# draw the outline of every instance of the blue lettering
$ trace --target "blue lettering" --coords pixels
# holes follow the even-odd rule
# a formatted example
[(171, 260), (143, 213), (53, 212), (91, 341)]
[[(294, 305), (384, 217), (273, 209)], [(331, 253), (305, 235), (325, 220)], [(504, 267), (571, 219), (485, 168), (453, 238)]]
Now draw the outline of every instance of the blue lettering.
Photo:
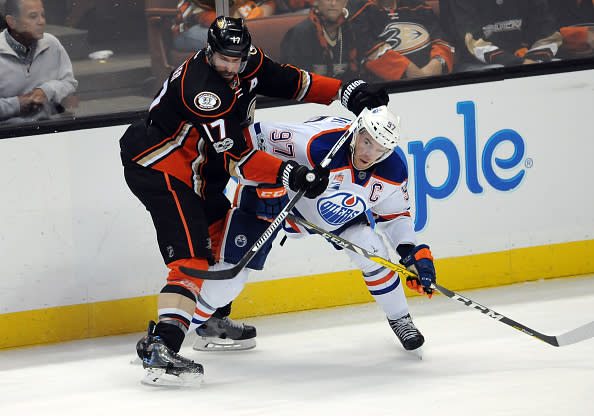
[(474, 103), (470, 101), (465, 101), (457, 103), (457, 110), (458, 114), (462, 114), (464, 118), (465, 155), (466, 177), (466, 182), (469, 190), (476, 194), (482, 193), (483, 189), (478, 181), (477, 154), (476, 116)]
[[(428, 142), (424, 148), (422, 142), (410, 142), (408, 148), (409, 154), (413, 155), (414, 161), (415, 205), (416, 210), (415, 227), (415, 231), (419, 231), (426, 226), (428, 213), (427, 202), (427, 196), (437, 199), (442, 199), (450, 195), (457, 187), (460, 174), (460, 159), (455, 146), (451, 141), (444, 137), (436, 137)], [(442, 151), (445, 155), (448, 161), (448, 175), (444, 183), (439, 186), (434, 186), (430, 184), (427, 178), (425, 170), (426, 162), (429, 154), (434, 151)]]
[[(454, 193), (459, 183), (461, 172), (460, 155), (454, 143), (446, 137), (435, 137), (428, 142), (425, 147), (421, 141), (412, 141), (408, 143), (408, 152), (413, 158), (414, 175), (415, 219), (415, 231), (421, 231), (428, 223), (428, 198), (443, 199)], [(516, 131), (509, 129), (502, 129), (493, 134), (487, 141), (483, 150), (481, 160), (483, 176), (487, 183), (496, 190), (503, 191), (513, 190), (520, 185), (526, 173), (524, 168), (510, 178), (503, 178), (497, 175), (494, 169), (494, 165), (503, 170), (513, 169), (520, 165), (525, 156), (525, 144), (523, 139)], [(466, 182), (469, 191), (474, 194), (483, 194), (483, 188), (479, 181), (477, 135), (477, 129), (475, 105), (472, 101), (457, 102), (457, 113), (463, 115), (464, 137), (464, 147)], [(427, 178), (427, 161), (431, 153), (440, 150), (445, 156), (448, 163), (448, 174), (446, 179), (440, 186), (432, 185)], [(513, 154), (508, 159), (496, 158), (495, 153), (499, 145), (504, 142), (510, 142), (514, 148)], [(401, 149), (397, 148), (396, 151), (407, 166), (406, 157)]]
[(485, 146), (482, 157), (482, 166), (484, 175), (488, 183), (494, 188), (501, 191), (508, 191), (517, 187), (521, 182), (525, 174), (525, 170), (521, 170), (515, 175), (508, 179), (500, 178), (495, 172), (492, 165), (493, 157), (496, 147), (504, 141), (509, 141), (513, 143), (514, 147), (514, 153), (510, 158), (504, 159), (494, 158), (495, 164), (502, 169), (511, 169), (517, 166), (523, 160), (524, 156), (525, 145), (523, 140), (519, 134), (513, 130), (505, 129), (497, 132), (489, 139)]

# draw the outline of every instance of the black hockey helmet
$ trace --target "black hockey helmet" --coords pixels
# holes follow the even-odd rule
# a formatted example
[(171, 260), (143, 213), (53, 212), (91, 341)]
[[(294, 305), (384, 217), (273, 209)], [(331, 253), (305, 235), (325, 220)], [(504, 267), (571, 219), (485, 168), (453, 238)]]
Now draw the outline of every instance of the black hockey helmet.
[(242, 70), (247, 60), (251, 46), (251, 37), (243, 19), (223, 16), (218, 16), (211, 25), (208, 31), (207, 48), (207, 56), (211, 59), (215, 51), (223, 55), (233, 57), (242, 57)]

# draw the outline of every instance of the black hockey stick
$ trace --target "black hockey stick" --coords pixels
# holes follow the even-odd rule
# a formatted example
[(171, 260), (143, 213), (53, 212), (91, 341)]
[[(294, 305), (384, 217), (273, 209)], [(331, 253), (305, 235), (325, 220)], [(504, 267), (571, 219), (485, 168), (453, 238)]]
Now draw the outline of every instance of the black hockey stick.
[[(247, 266), (260, 249), (264, 246), (277, 229), (287, 217), (292, 209), (305, 193), (305, 190), (300, 190), (288, 203), (280, 212), (275, 219), (267, 228), (260, 237), (240, 260), (237, 264), (228, 269), (213, 271), (203, 270), (180, 266), (180, 271), (192, 277), (207, 280), (226, 280), (234, 278), (243, 268)], [(324, 168), (328, 166), (338, 151), (344, 144), (357, 127), (359, 118), (358, 116), (338, 140), (320, 163), (320, 166)]]
[[(558, 347), (573, 344), (594, 337), (594, 321), (557, 336), (546, 335), (534, 330), (491, 309), (442, 286), (434, 282), (431, 287), (451, 299), (459, 301), (466, 306), (479, 311), (489, 317), (514, 328), (526, 334), (534, 337), (553, 346)], [(398, 272), (407, 277), (419, 277), (410, 271), (404, 266), (390, 261), (375, 255), (367, 250), (351, 242), (333, 234), (304, 219), (289, 214), (288, 219), (300, 224), (320, 235), (329, 241), (341, 247), (355, 252), (387, 268)]]

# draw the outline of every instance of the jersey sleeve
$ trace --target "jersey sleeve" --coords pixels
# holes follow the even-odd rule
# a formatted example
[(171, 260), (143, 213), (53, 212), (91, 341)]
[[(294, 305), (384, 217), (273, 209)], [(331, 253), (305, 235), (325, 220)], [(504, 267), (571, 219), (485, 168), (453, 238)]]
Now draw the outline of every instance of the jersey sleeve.
[(286, 161), (292, 160), (298, 163), (312, 166), (308, 160), (308, 146), (311, 138), (315, 136), (320, 131), (317, 126), (304, 123), (286, 123), (264, 122), (257, 122), (250, 126), (244, 130), (245, 136), (249, 146), (267, 153), (281, 160)]
[(576, 52), (580, 52), (589, 51), (590, 47), (587, 41), (588, 32), (594, 29), (584, 26), (567, 26), (560, 29), (563, 40), (563, 46), (567, 51)]
[(377, 228), (386, 236), (393, 248), (397, 248), (401, 244), (410, 244), (417, 245), (416, 235), (414, 231), (414, 224), (410, 212), (410, 205), (408, 202), (408, 194), (406, 189), (407, 183), (405, 182), (395, 189), (389, 198), (373, 207), (372, 211)]
[(341, 84), (340, 80), (323, 76), (303, 70), (291, 65), (280, 64), (271, 60), (258, 48), (253, 48), (257, 50), (250, 55), (250, 60), (256, 64), (249, 63), (241, 78), (257, 78), (256, 93), (267, 96), (329, 105), (337, 95)]
[[(251, 149), (235, 163), (231, 162), (229, 171), (231, 175), (249, 181), (259, 183), (276, 183), (279, 169), (283, 160), (256, 149)], [(233, 161), (234, 157), (230, 157)]]
[(372, 211), (376, 225), (385, 235), (391, 243), (392, 247), (396, 248), (401, 244), (411, 244), (416, 245), (417, 241), (413, 222), (410, 211), (411, 209), (410, 198), (407, 190), (408, 182), (406, 167), (397, 154), (392, 154), (385, 162), (380, 165), (382, 167), (373, 174), (380, 178), (390, 193), (388, 197), (379, 203), (372, 207)]

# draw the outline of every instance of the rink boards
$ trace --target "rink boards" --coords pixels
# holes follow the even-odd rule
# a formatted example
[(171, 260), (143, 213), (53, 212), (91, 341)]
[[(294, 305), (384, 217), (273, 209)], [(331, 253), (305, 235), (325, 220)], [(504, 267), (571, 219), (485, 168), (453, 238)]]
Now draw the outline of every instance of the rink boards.
[[(440, 284), (455, 290), (494, 286), (523, 281), (590, 274), (594, 272), (594, 196), (589, 179), (594, 177), (591, 117), (593, 103), (594, 71), (576, 72), (391, 95), (390, 109), (402, 117), (403, 137), (400, 153), (409, 166), (409, 188), (419, 240), (432, 246)], [(117, 141), (127, 126), (104, 128), (0, 140), (0, 169), (3, 179), (1, 213), (0, 248), (2, 252), (0, 294), (0, 349), (141, 331), (156, 314), (156, 294), (163, 285), (167, 270), (161, 261), (149, 215), (124, 185)], [(243, 317), (367, 302), (372, 301), (359, 274), (342, 253), (334, 250), (318, 236), (304, 240), (290, 240), (280, 248), (277, 241), (264, 271), (250, 274), (250, 282), (234, 304), (234, 316)], [(336, 103), (329, 107), (311, 104), (256, 111), (257, 120), (303, 121), (314, 115), (350, 115)]]

